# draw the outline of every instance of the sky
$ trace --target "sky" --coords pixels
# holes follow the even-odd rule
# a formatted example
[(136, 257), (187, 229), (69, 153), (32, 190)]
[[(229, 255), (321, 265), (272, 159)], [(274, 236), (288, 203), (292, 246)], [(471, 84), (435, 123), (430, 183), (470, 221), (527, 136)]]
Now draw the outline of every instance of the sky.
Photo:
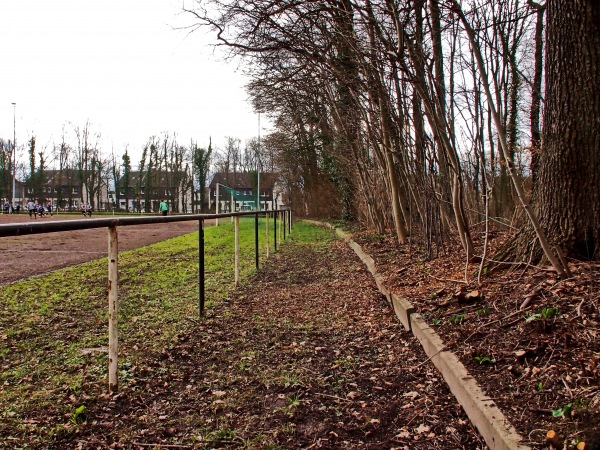
[[(247, 81), (241, 72), (238, 62), (226, 62), (220, 49), (214, 49), (215, 36), (202, 29), (193, 33), (175, 28), (194, 22), (190, 15), (181, 13), (182, 0), (0, 0), (0, 137), (13, 140), (13, 115), (16, 111), (16, 138), (19, 147), (35, 135), (38, 147), (46, 147), (49, 152), (53, 144), (60, 142), (63, 128), (68, 139), (74, 142), (73, 126), (83, 127), (89, 120), (91, 131), (100, 133), (103, 153), (121, 155), (126, 145), (134, 160), (150, 137), (165, 131), (176, 133), (179, 144), (187, 145), (192, 138), (200, 146), (206, 146), (210, 136), (214, 146), (224, 145), (226, 136), (238, 137), (243, 142), (259, 134), (258, 117), (249, 102), (243, 86)], [(27, 155), (24, 151), (16, 155), (25, 162)], [(261, 133), (265, 133), (265, 120), (261, 119)], [(185, 0), (188, 8), (192, 0)]]

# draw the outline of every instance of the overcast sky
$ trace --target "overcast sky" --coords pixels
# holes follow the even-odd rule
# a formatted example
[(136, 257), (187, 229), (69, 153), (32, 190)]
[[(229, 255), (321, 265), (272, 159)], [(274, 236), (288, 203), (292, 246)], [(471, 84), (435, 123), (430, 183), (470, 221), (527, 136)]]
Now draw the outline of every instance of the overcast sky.
[(0, 137), (13, 140), (13, 109), (12, 102), (16, 102), (17, 145), (21, 146), (35, 133), (39, 145), (51, 147), (53, 142), (59, 142), (63, 124), (67, 133), (72, 133), (70, 123), (82, 126), (89, 118), (93, 131), (102, 133), (102, 148), (109, 153), (112, 146), (119, 156), (127, 143), (131, 154), (137, 155), (149, 137), (165, 131), (176, 132), (180, 143), (187, 145), (192, 137), (201, 146), (206, 146), (211, 135), (215, 146), (222, 146), (227, 135), (244, 140), (258, 135), (258, 119), (247, 99), (243, 86), (245, 81), (236, 64), (223, 62), (222, 54), (213, 51), (214, 37), (202, 31), (191, 33), (171, 29), (191, 22), (191, 17), (180, 14), (183, 0), (0, 0)]

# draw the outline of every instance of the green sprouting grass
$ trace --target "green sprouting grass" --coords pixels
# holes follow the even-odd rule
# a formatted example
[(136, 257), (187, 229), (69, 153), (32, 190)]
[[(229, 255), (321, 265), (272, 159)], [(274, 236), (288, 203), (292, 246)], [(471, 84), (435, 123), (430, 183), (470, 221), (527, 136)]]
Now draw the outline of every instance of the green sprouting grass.
[[(107, 258), (98, 260), (4, 287), (0, 292), (0, 384), (0, 435), (9, 435), (31, 413), (42, 408), (48, 416), (56, 415), (54, 423), (74, 408), (68, 397), (82, 393), (93, 396), (106, 391), (107, 379), (107, 355), (101, 348), (108, 345), (107, 328)], [(198, 320), (198, 232), (119, 254), (119, 362), (122, 380), (127, 380), (127, 368), (142, 361), (145, 355), (163, 352), (185, 325)], [(207, 310), (234, 290), (234, 225), (227, 220), (221, 226), (205, 228), (205, 270)], [(255, 272), (254, 231), (254, 218), (240, 218), (240, 275), (242, 282), (248, 282)], [(324, 245), (332, 239), (331, 231), (298, 222), (287, 236), (287, 241), (300, 245)], [(265, 224), (262, 218), (259, 226), (260, 264), (265, 264)], [(272, 219), (269, 224), (271, 254), (274, 250)], [(278, 239), (283, 237), (282, 229), (278, 228)]]

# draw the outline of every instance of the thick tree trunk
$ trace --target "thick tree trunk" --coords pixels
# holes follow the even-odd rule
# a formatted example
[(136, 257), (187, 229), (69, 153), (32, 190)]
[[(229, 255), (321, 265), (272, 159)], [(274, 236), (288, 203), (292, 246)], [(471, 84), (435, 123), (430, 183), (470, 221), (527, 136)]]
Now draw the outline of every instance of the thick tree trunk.
[(600, 6), (595, 0), (573, 0), (566, 2), (559, 0), (547, 0), (546, 55), (545, 75), (546, 80), (542, 154), (540, 158), (539, 177), (534, 187), (534, 203), (538, 210), (541, 224), (553, 244), (562, 247), (567, 255), (575, 257), (590, 257), (599, 258), (598, 248), (600, 235)]
[(545, 8), (533, 3), (537, 10), (536, 27), (535, 31), (534, 74), (531, 90), (532, 90), (532, 97), (530, 113), (531, 153), (531, 160), (530, 167), (532, 180), (535, 184), (537, 174), (540, 151), (541, 137), (540, 121), (541, 99), (541, 95), (543, 68), (543, 46), (544, 14)]

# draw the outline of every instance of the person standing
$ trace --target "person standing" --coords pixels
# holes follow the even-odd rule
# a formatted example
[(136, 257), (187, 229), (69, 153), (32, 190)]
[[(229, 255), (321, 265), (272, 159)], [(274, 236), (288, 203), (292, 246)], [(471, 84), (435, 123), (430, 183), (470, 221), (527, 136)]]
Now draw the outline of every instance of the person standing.
[(169, 206), (166, 200), (163, 200), (159, 205), (159, 210), (163, 216), (167, 216), (169, 210)]
[(36, 204), (35, 206), (35, 204), (31, 198), (27, 204), (27, 207), (30, 219), (31, 218), (33, 217), (37, 218)]

